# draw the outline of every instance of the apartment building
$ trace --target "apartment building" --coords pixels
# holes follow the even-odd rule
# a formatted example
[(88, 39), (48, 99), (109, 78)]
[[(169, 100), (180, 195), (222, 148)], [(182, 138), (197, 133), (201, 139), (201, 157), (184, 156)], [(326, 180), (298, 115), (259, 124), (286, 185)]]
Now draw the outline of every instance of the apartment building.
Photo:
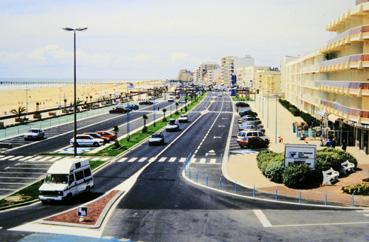
[[(214, 63), (202, 63), (194, 72), (194, 83), (196, 84), (207, 85), (205, 78), (206, 74), (210, 71), (215, 70), (220, 68), (218, 64)], [(212, 76), (211, 76), (212, 78), (214, 77)], [(209, 76), (208, 74), (208, 76), (207, 79)]]
[(253, 89), (258, 91), (260, 94), (268, 96), (276, 94), (280, 94), (281, 90), (281, 74), (278, 68), (273, 68), (270, 67), (266, 68), (261, 68), (255, 71), (255, 78), (253, 84)]
[(224, 82), (225, 85), (229, 86), (231, 82), (232, 78), (232, 76), (237, 74), (236, 73), (237, 69), (244, 67), (250, 66), (254, 66), (255, 61), (253, 60), (255, 59), (250, 56), (241, 57), (231, 56), (226, 56), (228, 57), (223, 57), (221, 60), (221, 70), (222, 78)]
[(270, 68), (268, 67), (262, 67), (252, 66), (248, 66), (246, 67), (241, 67), (236, 70), (237, 79), (237, 83), (240, 87), (244, 87), (252, 89), (254, 89), (255, 85), (256, 75), (257, 77), (257, 72), (264, 70), (268, 70)]
[(183, 69), (179, 71), (178, 77), (177, 79), (181, 81), (188, 82), (193, 81), (193, 73), (190, 71), (186, 69)]
[(209, 69), (206, 73), (204, 77), (204, 84), (207, 85), (222, 85), (223, 83), (221, 73), (221, 69), (219, 68), (215, 68), (217, 69)]
[(282, 81), (284, 90), (285, 98), (302, 110), (309, 113), (318, 118), (324, 123), (328, 123), (332, 128), (342, 130), (338, 134), (338, 141), (340, 142), (344, 139), (351, 145), (355, 145), (369, 154), (369, 148), (369, 29), (369, 0), (357, 0), (355, 6), (346, 12), (339, 18), (328, 25), (327, 30), (332, 31), (338, 34), (318, 51), (302, 57), (291, 60), (287, 60), (282, 63)]

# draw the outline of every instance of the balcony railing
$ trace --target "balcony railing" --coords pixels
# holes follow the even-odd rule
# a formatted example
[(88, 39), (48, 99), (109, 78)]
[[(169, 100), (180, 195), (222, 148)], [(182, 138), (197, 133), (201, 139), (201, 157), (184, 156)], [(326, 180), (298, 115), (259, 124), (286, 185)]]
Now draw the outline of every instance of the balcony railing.
[(369, 110), (363, 110), (352, 108), (347, 107), (337, 102), (333, 102), (328, 100), (321, 100), (320, 103), (324, 106), (334, 110), (335, 111), (344, 115), (348, 115), (349, 116), (363, 118), (368, 119), (369, 117)]
[(329, 80), (331, 81), (319, 81), (318, 83), (320, 90), (327, 92), (341, 94), (346, 95), (365, 96), (369, 96), (369, 82), (358, 82), (338, 81), (333, 81)]
[(369, 25), (365, 25), (363, 26), (355, 27), (347, 30), (339, 34), (335, 37), (332, 39), (328, 41), (328, 45), (325, 47), (328, 48), (335, 44), (337, 45), (341, 44), (338, 42), (342, 42), (346, 40), (346, 42), (350, 42), (352, 40), (347, 37), (349, 37), (359, 34), (368, 33), (369, 31)]
[(368, 63), (362, 63), (365, 62), (369, 62), (369, 54), (359, 54), (355, 55), (351, 55), (337, 58), (325, 61), (321, 63), (321, 67), (320, 70), (321, 72), (325, 72), (341, 70), (352, 68), (362, 68), (369, 67)]

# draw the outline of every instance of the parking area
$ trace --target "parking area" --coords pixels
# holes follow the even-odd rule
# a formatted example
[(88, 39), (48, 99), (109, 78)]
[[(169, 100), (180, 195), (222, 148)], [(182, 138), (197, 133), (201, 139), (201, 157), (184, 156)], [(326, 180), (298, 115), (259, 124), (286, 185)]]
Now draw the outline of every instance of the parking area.
[[(0, 155), (0, 198), (12, 193), (23, 187), (29, 185), (43, 177), (44, 177), (48, 169), (54, 162), (59, 161), (71, 158), (64, 156), (22, 156), (4, 155)], [(107, 160), (111, 158), (100, 158), (103, 160)], [(95, 157), (90, 159), (96, 159)]]

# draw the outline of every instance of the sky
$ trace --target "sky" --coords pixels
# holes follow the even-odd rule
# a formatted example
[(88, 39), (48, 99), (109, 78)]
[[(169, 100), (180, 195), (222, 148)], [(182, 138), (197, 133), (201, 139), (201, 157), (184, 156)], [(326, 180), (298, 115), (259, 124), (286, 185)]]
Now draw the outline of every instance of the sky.
[(336, 19), (344, 12), (354, 5), (354, 0), (176, 0), (62, 0), (0, 0), (0, 78), (46, 78), (69, 79), (73, 78), (73, 34), (62, 30), (63, 27), (88, 27), (88, 31), (77, 34), (77, 74), (79, 78), (90, 79), (172, 79), (177, 77), (179, 69), (193, 69), (203, 62), (219, 62), (221, 57), (230, 55), (239, 56), (250, 55), (254, 57), (257, 65), (278, 66), (282, 58), (287, 55), (295, 56), (317, 50), (336, 34), (325, 31), (327, 24)]

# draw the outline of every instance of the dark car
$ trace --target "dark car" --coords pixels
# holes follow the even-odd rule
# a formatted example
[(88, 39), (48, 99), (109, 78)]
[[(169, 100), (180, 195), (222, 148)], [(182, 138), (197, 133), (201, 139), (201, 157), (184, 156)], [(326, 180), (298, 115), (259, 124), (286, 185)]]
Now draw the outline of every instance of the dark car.
[(238, 102), (234, 105), (236, 105), (236, 107), (249, 107), (251, 106), (247, 103), (243, 102)]
[(163, 133), (156, 133), (158, 134), (154, 134), (150, 137), (149, 141), (149, 145), (163, 145), (165, 142)]
[(149, 100), (147, 100), (139, 102), (139, 105), (152, 105), (153, 103), (153, 102)]
[(126, 107), (132, 110), (138, 110), (139, 108), (140, 107), (136, 104), (127, 104)]
[(257, 117), (257, 113), (252, 111), (253, 110), (247, 110), (243, 111), (241, 111), (240, 110), (239, 115), (242, 117), (247, 115)]
[(109, 111), (110, 114), (114, 114), (117, 113), (122, 114), (127, 113), (131, 111), (131, 109), (130, 109), (125, 106), (118, 106), (114, 108)]

